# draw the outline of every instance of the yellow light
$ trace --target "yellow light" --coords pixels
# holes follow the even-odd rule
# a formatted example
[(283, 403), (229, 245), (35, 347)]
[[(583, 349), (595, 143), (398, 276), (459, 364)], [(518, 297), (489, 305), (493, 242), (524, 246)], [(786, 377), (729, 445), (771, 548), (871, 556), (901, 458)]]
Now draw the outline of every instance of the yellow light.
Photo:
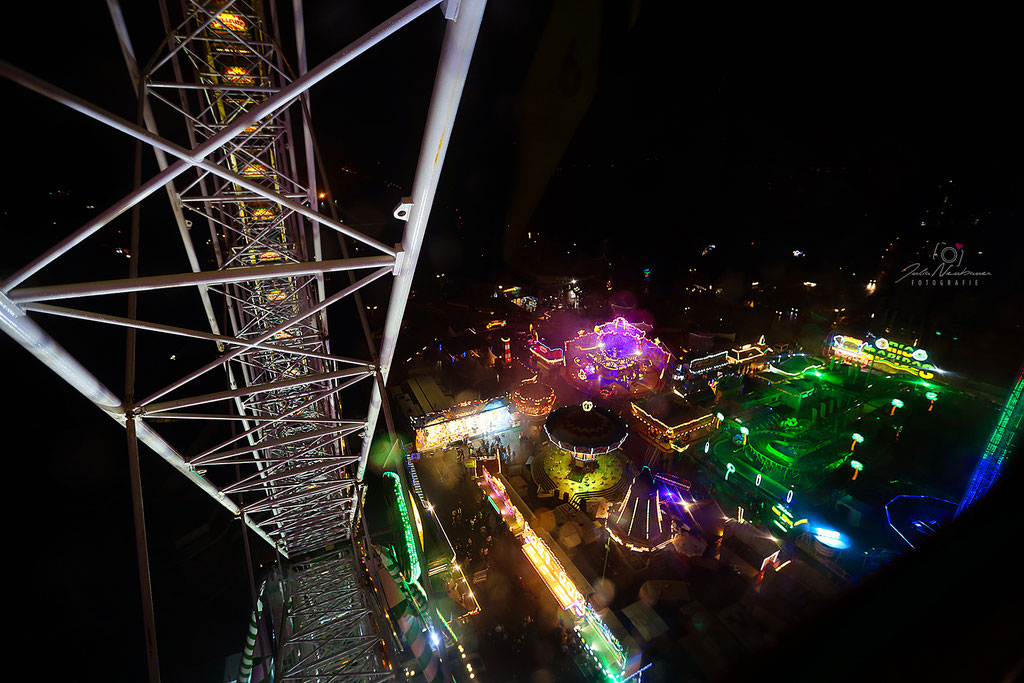
[(241, 173), (242, 177), (259, 177), (265, 175), (266, 171), (265, 167), (259, 164), (249, 164), (244, 167)]
[(211, 23), (210, 28), (216, 31), (245, 31), (247, 27), (246, 21), (241, 15), (230, 12), (221, 12), (216, 16), (216, 20)]
[(226, 80), (230, 82), (244, 85), (251, 84), (255, 81), (253, 78), (249, 76), (247, 71), (244, 67), (238, 66), (229, 66), (224, 71), (224, 76)]

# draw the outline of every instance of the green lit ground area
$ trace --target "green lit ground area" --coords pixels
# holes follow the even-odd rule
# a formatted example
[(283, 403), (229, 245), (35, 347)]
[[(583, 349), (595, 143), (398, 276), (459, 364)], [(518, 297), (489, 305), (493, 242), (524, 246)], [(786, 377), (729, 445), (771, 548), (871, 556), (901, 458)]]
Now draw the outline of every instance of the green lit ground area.
[(972, 445), (983, 440), (995, 408), (949, 385), (904, 374), (884, 375), (829, 359), (800, 354), (771, 360), (762, 371), (738, 381), (719, 382), (716, 411), (724, 418), (710, 436), (703, 473), (711, 480), (713, 493), (729, 516), (741, 515), (775, 533), (798, 537), (822, 526), (840, 532), (842, 553), (829, 553), (848, 572), (860, 574), (907, 547), (904, 539), (891, 528), (884, 509), (887, 502), (898, 496), (929, 496), (950, 501), (958, 499), (975, 454)]
[(623, 477), (624, 467), (622, 456), (618, 451), (596, 456), (585, 469), (573, 464), (572, 454), (548, 442), (544, 442), (538, 449), (534, 462), (540, 461), (543, 469), (543, 475), (537, 476), (538, 487), (561, 495), (567, 493), (570, 498), (617, 490)]

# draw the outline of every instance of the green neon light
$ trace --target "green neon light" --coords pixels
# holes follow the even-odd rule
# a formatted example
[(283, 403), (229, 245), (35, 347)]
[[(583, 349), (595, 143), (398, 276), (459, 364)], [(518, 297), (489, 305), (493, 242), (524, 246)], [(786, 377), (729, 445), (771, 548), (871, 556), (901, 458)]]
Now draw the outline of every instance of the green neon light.
[(851, 460), (850, 462), (850, 466), (854, 469), (858, 471), (862, 471), (864, 466), (863, 465), (860, 461), (855, 460)]
[(892, 399), (891, 404), (897, 408), (901, 408), (905, 405), (901, 399), (895, 398), (896, 399)]
[(932, 391), (930, 391), (925, 394), (926, 399), (933, 401), (937, 399), (938, 397), (937, 393)]
[(856, 443), (861, 443), (864, 441), (864, 437), (861, 434), (857, 433), (853, 433), (852, 436), (853, 441), (858, 442)]
[(403, 526), (409, 575), (408, 582), (416, 582), (422, 573), (418, 557), (412, 525), (405, 501), (403, 489), (398, 475), (392, 472), (385, 472), (383, 476), (391, 481), (396, 500), (396, 504), (401, 522)]

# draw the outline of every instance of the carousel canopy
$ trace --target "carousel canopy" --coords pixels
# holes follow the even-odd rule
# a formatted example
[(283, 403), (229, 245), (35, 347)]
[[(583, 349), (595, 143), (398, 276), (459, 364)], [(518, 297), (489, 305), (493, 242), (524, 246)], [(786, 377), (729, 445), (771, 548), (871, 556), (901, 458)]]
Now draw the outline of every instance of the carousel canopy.
[(550, 412), (555, 400), (555, 392), (551, 386), (532, 378), (521, 383), (511, 392), (510, 397), (517, 410), (524, 414), (531, 416), (541, 416), (546, 415)]
[(624, 421), (610, 410), (585, 402), (585, 404), (565, 406), (554, 411), (549, 415), (545, 423), (545, 430), (552, 443), (567, 451), (597, 454), (614, 450), (620, 447), (627, 435), (627, 427)]

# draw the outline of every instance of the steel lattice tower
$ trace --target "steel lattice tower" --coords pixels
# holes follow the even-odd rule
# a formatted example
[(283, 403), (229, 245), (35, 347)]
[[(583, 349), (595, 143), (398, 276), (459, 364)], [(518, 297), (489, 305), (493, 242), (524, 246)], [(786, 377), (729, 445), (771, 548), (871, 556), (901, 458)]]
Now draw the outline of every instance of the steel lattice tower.
[[(282, 586), (285, 617), (274, 647), (275, 681), (386, 680), (392, 678), (376, 605), (358, 562), (361, 551), (371, 555), (360, 516), (363, 475), (430, 211), (483, 14), (484, 0), (421, 0), (413, 3), (315, 67), (307, 69), (302, 0), (292, 0), (297, 55), (284, 58), (276, 3), (257, 0), (182, 0), (178, 9), (158, 0), (165, 39), (147, 63), (140, 63), (118, 0), (106, 2), (140, 107), (133, 123), (2, 61), (0, 71), (8, 79), (124, 133), (153, 150), (160, 173), (142, 179), (140, 154), (136, 154), (134, 190), (12, 275), (0, 292), (0, 327), (128, 431), (151, 680), (159, 680), (138, 469), (139, 440), (243, 522), (243, 528), (272, 545), (289, 566)], [(401, 199), (393, 215), (406, 224), (401, 244), (388, 246), (318, 210), (317, 155), (307, 90), (422, 15), (422, 21), (445, 21), (446, 29), (410, 197)], [(26, 287), (27, 281), (126, 212), (132, 212), (132, 256), (129, 278)], [(50, 337), (40, 322), (51, 315), (127, 329), (125, 390), (119, 397)], [(216, 358), (163, 387), (136, 391), (135, 350), (138, 330), (203, 340), (217, 347)], [(164, 189), (191, 269), (177, 274), (139, 277), (137, 252), (140, 202)], [(187, 458), (151, 425), (152, 421), (232, 422), (234, 435)], [(210, 331), (137, 318), (137, 297), (160, 289), (177, 292), (182, 306), (201, 304)], [(366, 336), (370, 358), (345, 358), (331, 352), (327, 311), (351, 296), (359, 316), (344, 331)], [(374, 346), (359, 292), (371, 282), (393, 277), (381, 343)], [(126, 316), (68, 306), (70, 299), (128, 294)], [(344, 390), (360, 382), (372, 383), (366, 412), (340, 407)], [(228, 387), (210, 394), (189, 392), (195, 380), (211, 372), (224, 373)], [(162, 137), (156, 122), (179, 116), (189, 138), (184, 145)], [(340, 238), (343, 259), (324, 260), (321, 238), (334, 232)], [(349, 285), (329, 294), (325, 274), (347, 272)], [(346, 239), (368, 246), (374, 256), (349, 257)], [(202, 268), (208, 249), (216, 266)]]

